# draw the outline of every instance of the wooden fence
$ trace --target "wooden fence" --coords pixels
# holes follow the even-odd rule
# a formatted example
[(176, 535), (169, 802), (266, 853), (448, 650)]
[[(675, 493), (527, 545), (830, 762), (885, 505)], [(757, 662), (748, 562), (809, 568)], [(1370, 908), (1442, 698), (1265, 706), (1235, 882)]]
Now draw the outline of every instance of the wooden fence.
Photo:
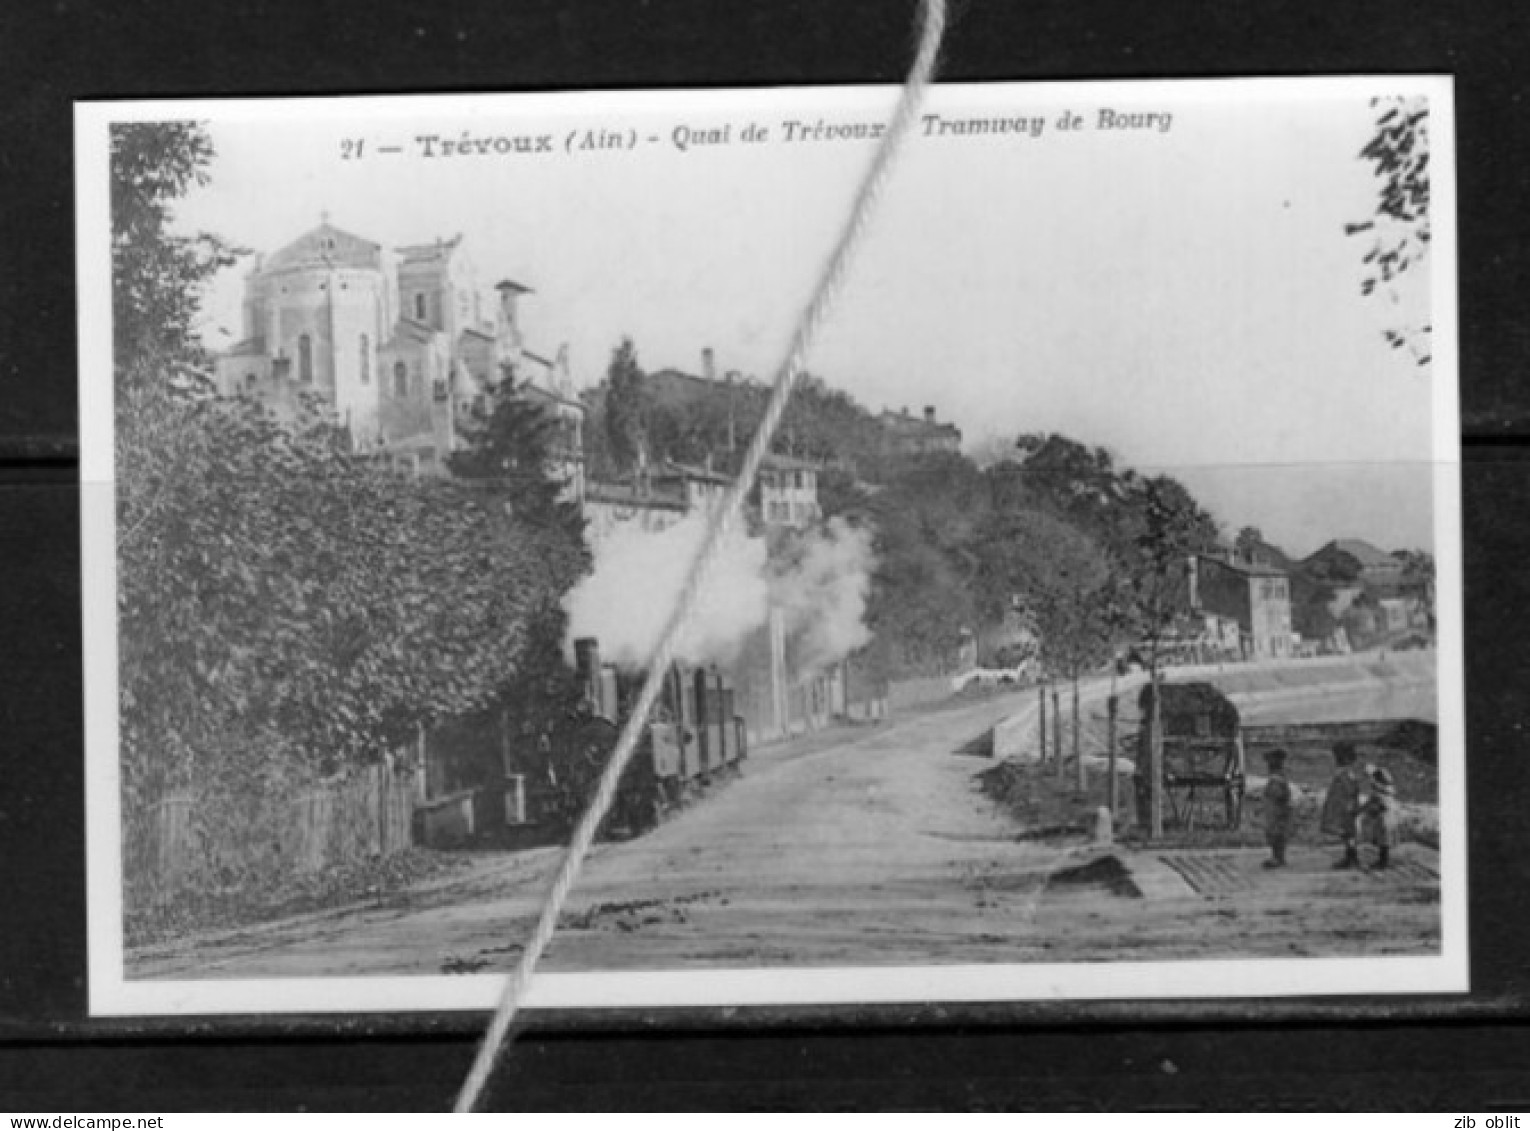
[(288, 876), (313, 874), (329, 867), (357, 864), (390, 856), (412, 845), (413, 792), (411, 779), (378, 764), (344, 779), (283, 796), (248, 797), (213, 793), (179, 792), (125, 814), (123, 832), (123, 881), (129, 907), (163, 903), (189, 892), (227, 891)]

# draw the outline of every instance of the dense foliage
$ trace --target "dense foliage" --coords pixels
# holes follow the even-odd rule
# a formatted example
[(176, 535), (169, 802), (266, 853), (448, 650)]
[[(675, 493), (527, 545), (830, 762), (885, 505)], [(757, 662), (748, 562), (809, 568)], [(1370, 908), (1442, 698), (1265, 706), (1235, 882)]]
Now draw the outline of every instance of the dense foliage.
[(423, 723), (487, 707), (527, 677), (527, 656), (562, 638), (558, 599), (586, 565), (582, 541), (546, 473), (547, 430), (532, 408), (505, 396), (470, 425), (472, 448), (459, 462), (463, 478), (409, 479), (351, 449), (319, 404), (308, 404), (297, 420), (279, 420), (253, 401), (212, 397), (206, 384), (185, 378), (200, 357), (190, 333), (197, 292), (215, 265), (198, 251), (221, 243), (180, 239), (169, 230), (172, 199), (204, 178), (212, 147), (194, 125), (149, 123), (114, 138), (114, 236), (118, 321), (117, 379), (119, 632), (124, 780), (130, 798), (185, 786), (228, 787), (258, 771), (313, 778), (390, 755)]
[(223, 267), (234, 262), (236, 252), (223, 240), (210, 234), (182, 235), (171, 231), (172, 203), (192, 188), (207, 182), (213, 147), (204, 130), (193, 122), (169, 122), (115, 124), (110, 133), (110, 200), (112, 235), (114, 351), (118, 389), (175, 380), (206, 359), (194, 336), (194, 323), (199, 312), (202, 285)]
[[(1371, 243), (1363, 258), (1366, 270), (1360, 286), (1363, 294), (1386, 293), (1395, 306), (1399, 301), (1397, 289), (1405, 272), (1427, 259), (1431, 238), (1431, 182), (1427, 100), (1422, 98), (1377, 98), (1374, 132), (1358, 156), (1370, 165), (1379, 183), (1374, 216), (1345, 226), (1348, 235), (1365, 235)], [(1386, 339), (1393, 349), (1409, 348), (1419, 366), (1430, 361), (1431, 324), (1401, 322), (1385, 330)]]

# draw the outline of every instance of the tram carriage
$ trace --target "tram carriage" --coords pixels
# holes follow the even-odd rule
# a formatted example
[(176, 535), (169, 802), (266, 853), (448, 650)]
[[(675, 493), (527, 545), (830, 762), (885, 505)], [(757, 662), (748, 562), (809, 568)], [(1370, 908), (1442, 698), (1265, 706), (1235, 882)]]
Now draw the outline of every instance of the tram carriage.
[[(688, 793), (720, 772), (741, 762), (747, 753), (744, 719), (736, 714), (734, 689), (724, 675), (715, 669), (674, 664), (665, 675), (662, 691), (621, 781), (609, 825), (634, 836), (654, 826), (665, 811), (679, 804)], [(641, 693), (645, 673), (624, 671), (601, 662), (597, 640), (586, 637), (575, 642), (576, 667), (590, 713), (569, 731), (563, 744), (563, 767), (575, 780), (565, 796), (580, 808), (592, 797), (595, 783), (614, 752), (622, 726)]]

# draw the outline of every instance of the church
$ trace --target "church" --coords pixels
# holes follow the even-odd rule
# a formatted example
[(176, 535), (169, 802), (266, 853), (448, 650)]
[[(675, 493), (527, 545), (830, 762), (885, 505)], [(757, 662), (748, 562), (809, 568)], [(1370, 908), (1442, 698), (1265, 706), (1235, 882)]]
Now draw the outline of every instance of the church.
[(456, 423), (491, 386), (509, 377), (525, 394), (544, 402), (562, 423), (565, 473), (576, 498), (583, 494), (582, 439), (584, 408), (578, 399), (565, 345), (550, 359), (526, 348), (519, 305), (531, 288), (505, 278), (494, 286), (495, 298), (486, 302), (462, 237), (391, 249), (331, 225), (327, 214), (318, 226), (270, 255), (258, 255), (244, 281), (241, 341), (216, 359), (215, 380), (222, 395), (257, 397), (279, 414), (292, 414), (307, 396), (327, 406), (349, 433), (355, 449), (390, 456), (420, 474), (441, 474), (448, 454), (460, 445)]

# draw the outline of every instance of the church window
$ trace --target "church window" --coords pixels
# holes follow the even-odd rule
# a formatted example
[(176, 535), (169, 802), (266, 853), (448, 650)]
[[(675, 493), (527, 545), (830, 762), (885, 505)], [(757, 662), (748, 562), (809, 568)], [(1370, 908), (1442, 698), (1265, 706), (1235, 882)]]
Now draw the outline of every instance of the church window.
[(314, 380), (312, 341), (310, 335), (304, 334), (299, 336), (299, 372), (300, 380), (304, 383), (310, 383)]
[(416, 320), (423, 322), (428, 321), (427, 310), (427, 296), (423, 293), (417, 293), (415, 296), (415, 314)]
[(407, 367), (403, 361), (397, 361), (393, 367), (395, 394), (399, 397), (408, 397), (408, 378)]
[(370, 382), (370, 344), (368, 335), (362, 334), (359, 340), (359, 355), (360, 383), (367, 386)]

